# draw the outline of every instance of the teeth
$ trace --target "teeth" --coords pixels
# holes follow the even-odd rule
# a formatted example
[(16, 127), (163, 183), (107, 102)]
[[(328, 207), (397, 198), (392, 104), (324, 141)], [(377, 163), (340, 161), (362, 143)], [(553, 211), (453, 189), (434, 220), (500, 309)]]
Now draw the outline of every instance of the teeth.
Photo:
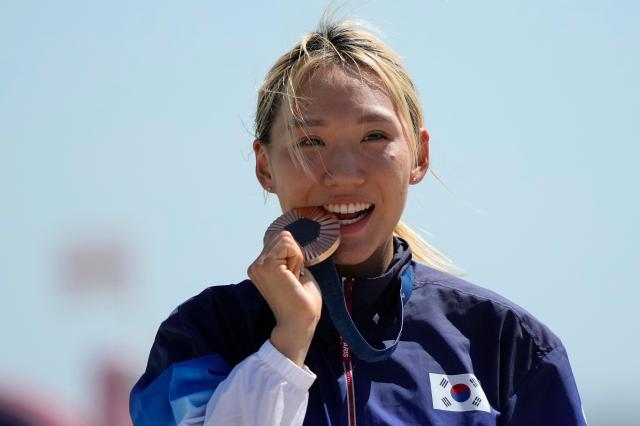
[(372, 205), (369, 203), (350, 203), (346, 204), (329, 204), (322, 206), (330, 212), (335, 213), (343, 214), (360, 212), (367, 209)]

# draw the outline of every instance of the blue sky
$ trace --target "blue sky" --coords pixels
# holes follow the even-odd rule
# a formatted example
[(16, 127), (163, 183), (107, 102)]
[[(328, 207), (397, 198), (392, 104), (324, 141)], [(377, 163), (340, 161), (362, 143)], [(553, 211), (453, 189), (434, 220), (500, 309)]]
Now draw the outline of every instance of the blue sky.
[[(253, 173), (251, 151), (253, 110), (258, 86), (270, 65), (306, 31), (313, 29), (327, 3), (314, 1), (222, 2), (205, 1), (53, 2), (20, 1), (0, 4), (0, 332), (5, 343), (0, 354), (0, 376), (17, 378), (56, 393), (70, 403), (87, 404), (92, 362), (99, 353), (127, 353), (133, 371), (141, 370), (158, 324), (177, 304), (209, 285), (240, 281), (260, 248), (263, 231), (280, 210), (273, 196), (265, 202)], [(591, 424), (629, 424), (640, 415), (631, 411), (633, 393), (614, 391), (638, 382), (635, 304), (639, 297), (637, 168), (638, 147), (640, 3), (629, 1), (391, 1), (346, 2), (343, 11), (373, 23), (404, 59), (420, 93), (431, 138), (432, 167), (444, 185), (431, 176), (412, 190), (404, 218), (465, 270), (469, 280), (498, 292), (524, 306), (561, 336), (569, 352)], [(122, 290), (70, 293), (61, 282), (60, 259), (68, 245), (83, 239), (114, 239), (130, 253), (129, 285)]]

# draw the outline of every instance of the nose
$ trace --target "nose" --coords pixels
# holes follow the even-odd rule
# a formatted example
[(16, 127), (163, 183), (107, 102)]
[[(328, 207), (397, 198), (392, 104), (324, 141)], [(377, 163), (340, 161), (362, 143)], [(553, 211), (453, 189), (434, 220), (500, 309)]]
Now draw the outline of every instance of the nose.
[(364, 184), (365, 177), (359, 155), (350, 148), (341, 147), (341, 149), (334, 149), (324, 157), (324, 162), (325, 168), (322, 180), (324, 185), (329, 186), (358, 186)]

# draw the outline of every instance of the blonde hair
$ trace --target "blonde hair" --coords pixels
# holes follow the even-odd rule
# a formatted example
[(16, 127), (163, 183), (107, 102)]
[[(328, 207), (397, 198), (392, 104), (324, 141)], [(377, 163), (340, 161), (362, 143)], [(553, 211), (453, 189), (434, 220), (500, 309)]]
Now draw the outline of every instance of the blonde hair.
[[(288, 108), (287, 120), (303, 122), (297, 93), (303, 84), (320, 68), (330, 66), (339, 66), (348, 71), (356, 71), (362, 79), (375, 84), (381, 84), (394, 105), (401, 122), (407, 139), (413, 142), (410, 146), (413, 163), (417, 164), (424, 154), (420, 136), (420, 130), (423, 124), (423, 115), (416, 90), (398, 55), (358, 23), (347, 21), (330, 22), (324, 18), (318, 29), (303, 36), (302, 40), (277, 60), (268, 73), (259, 91), (255, 121), (256, 139), (267, 146), (270, 142), (270, 132), (280, 108)], [(394, 229), (394, 234), (409, 242), (414, 258), (436, 269), (452, 273), (457, 270), (452, 261), (425, 241), (401, 220)], [(290, 153), (299, 165), (306, 169), (305, 161), (297, 144), (288, 144)]]

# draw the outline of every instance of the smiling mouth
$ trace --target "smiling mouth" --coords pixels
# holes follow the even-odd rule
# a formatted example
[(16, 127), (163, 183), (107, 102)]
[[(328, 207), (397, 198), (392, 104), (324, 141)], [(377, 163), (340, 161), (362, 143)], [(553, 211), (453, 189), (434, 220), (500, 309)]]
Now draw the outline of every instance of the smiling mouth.
[(334, 214), (338, 220), (341, 226), (353, 224), (361, 220), (372, 212), (374, 208), (374, 205), (369, 203), (346, 203), (344, 204), (328, 204), (323, 206), (324, 209)]

